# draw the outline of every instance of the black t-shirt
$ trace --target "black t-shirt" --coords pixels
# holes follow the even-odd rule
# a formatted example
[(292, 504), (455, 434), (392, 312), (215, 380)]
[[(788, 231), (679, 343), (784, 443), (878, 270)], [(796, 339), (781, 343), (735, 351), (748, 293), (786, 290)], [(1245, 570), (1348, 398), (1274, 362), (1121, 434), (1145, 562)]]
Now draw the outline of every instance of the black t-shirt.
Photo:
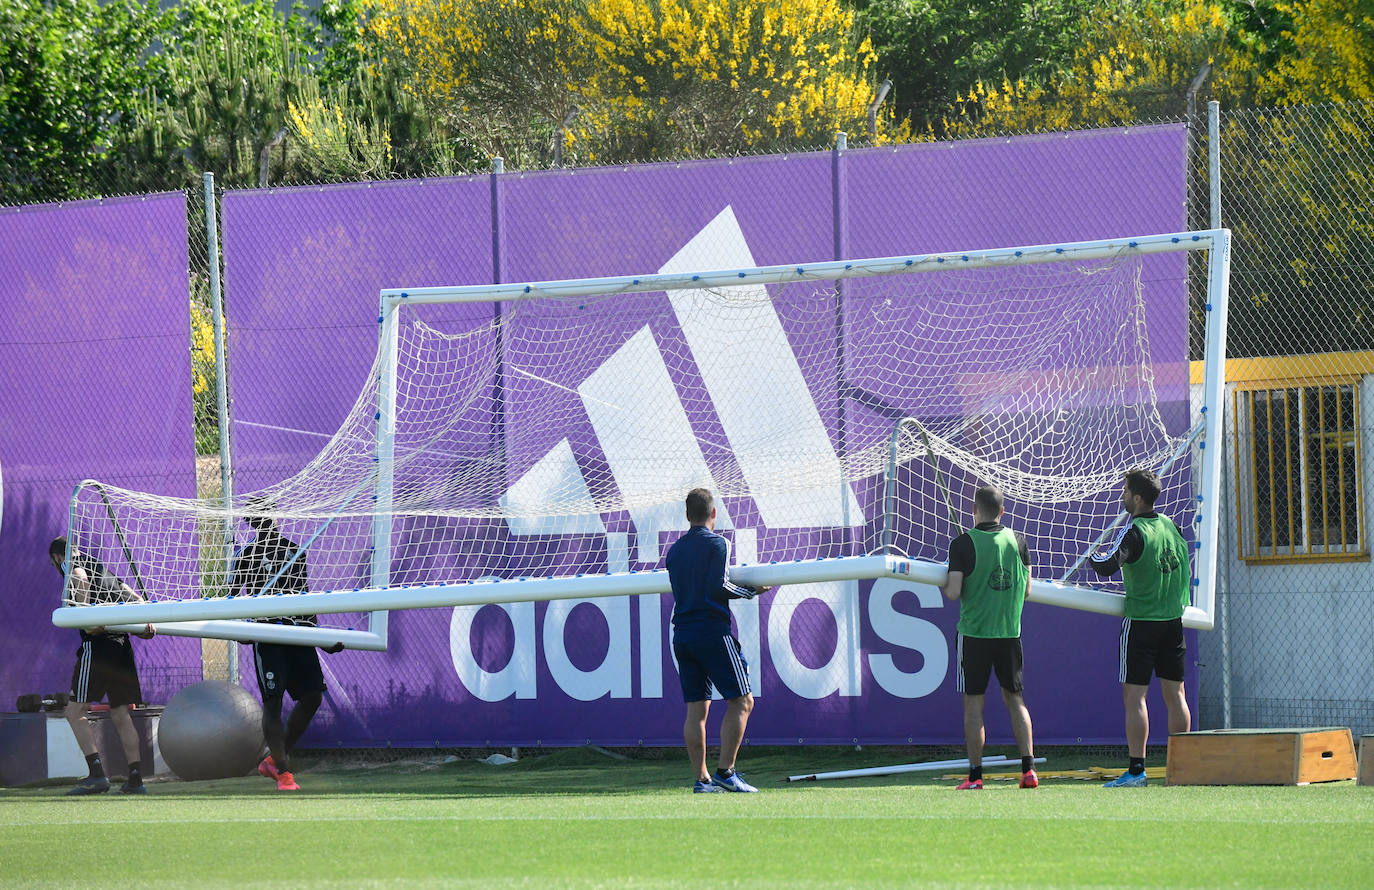
[[(285, 570), (264, 593), (270, 594), (298, 594), (308, 592), (306, 557), (295, 542), (274, 531), (262, 532), (238, 554), (229, 593), (253, 595), (264, 592), (263, 588), (290, 561)], [(317, 615), (300, 615), (286, 618), (262, 619), (269, 622), (313, 626), (317, 626)]]
[[(976, 561), (976, 551), (972, 539), (968, 533), (963, 533), (952, 541), (949, 548), (949, 571), (962, 573), (966, 577), (973, 572)], [(1030, 563), (1027, 542), (1021, 533), (1013, 532), (1017, 542), (1019, 555), (1023, 563), (1029, 567)], [(987, 532), (997, 532), (1003, 527), (998, 521), (989, 521), (976, 524), (975, 530)]]
[[(1109, 576), (1115, 574), (1122, 565), (1133, 564), (1144, 552), (1144, 538), (1132, 520), (1114, 550), (1104, 559), (1090, 558), (1089, 565), (1100, 576)], [(1158, 514), (1152, 510), (1143, 514), (1138, 518), (1153, 518)]]
[[(71, 558), (72, 569), (79, 569), (83, 571), (89, 584), (89, 604), (118, 603), (124, 601), (123, 583), (98, 560), (86, 554), (77, 552)], [(116, 640), (127, 640), (127, 634), (117, 633), (107, 633), (91, 634), (85, 629), (80, 629), (83, 641), (101, 637)]]

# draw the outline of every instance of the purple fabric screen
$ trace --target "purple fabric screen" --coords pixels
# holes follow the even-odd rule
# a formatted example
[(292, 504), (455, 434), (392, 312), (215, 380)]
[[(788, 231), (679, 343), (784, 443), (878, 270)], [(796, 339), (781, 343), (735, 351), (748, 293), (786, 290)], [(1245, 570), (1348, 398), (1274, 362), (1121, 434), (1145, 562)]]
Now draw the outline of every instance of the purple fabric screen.
[[(830, 153), (556, 172), (382, 186), (230, 193), (223, 207), (239, 489), (281, 480), (305, 465), (353, 403), (375, 351), (377, 290), (385, 287), (653, 273), (728, 208), (756, 265), (906, 254), (1180, 231), (1184, 226), (1185, 129), (1180, 125), (1040, 137)], [(519, 608), (485, 607), (466, 625), (446, 610), (392, 614), (389, 652), (323, 656), (331, 693), (304, 742), (317, 745), (679, 744), (682, 706), (665, 632), (655, 651), (641, 629), (667, 621), (670, 601), (636, 600), (577, 605), (554, 622), (547, 602)], [(793, 677), (831, 658), (840, 636), (833, 616), (819, 601), (803, 601), (778, 640), (791, 639), (786, 654), (765, 638), (752, 673), (761, 696), (749, 729), (752, 742), (962, 742), (960, 697), (954, 690), (954, 605), (894, 581), (859, 584), (860, 694), (807, 697), (783, 683), (777, 659), (787, 657)], [(1123, 736), (1117, 679), (1117, 619), (1030, 605), (1024, 623), (1029, 705), (1041, 743), (1119, 743)], [(484, 671), (496, 675), (513, 660), (534, 659), (537, 695), (485, 700), (460, 678), (457, 653), (470, 652)], [(1186, 374), (1186, 293), (1179, 288), (1151, 295), (1151, 345)], [(573, 675), (592, 673), (614, 651), (631, 667), (628, 695), (580, 698), (566, 666), (550, 667), (550, 644)], [(835, 368), (814, 357), (804, 373), (833, 439), (836, 434)], [(1005, 711), (994, 701), (987, 709), (990, 741), (1011, 739)], [(514, 443), (511, 473), (530, 464), (548, 443)], [(549, 368), (560, 384), (575, 387), (588, 368)], [(596, 448), (590, 427), (565, 430), (574, 447)], [(611, 351), (628, 331), (612, 330), (589, 353)], [(813, 533), (818, 556), (837, 536), (820, 528)], [(1186, 375), (1163, 397), (1186, 400)], [(875, 491), (858, 493), (868, 507)]]
[[(186, 200), (182, 192), (134, 199), (0, 209), (0, 303), (5, 321), (0, 327), (0, 465), (4, 489), (0, 536), (0, 598), (8, 607), (0, 635), (0, 708), (20, 694), (69, 690), (78, 634), (53, 627), (50, 612), (60, 604), (61, 579), (47, 559), (48, 542), (67, 531), (68, 506), (75, 484), (88, 477), (125, 488), (186, 497), (195, 495), (191, 408)], [(165, 638), (134, 642), (146, 701), (162, 702), (201, 674), (199, 641)], [(128, 572), (113, 564), (110, 569), (128, 580)]]
[(304, 465), (339, 427), (366, 379), (377, 349), (379, 292), (383, 287), (478, 283), (492, 280), (490, 190), (487, 179), (456, 179), (417, 183), (397, 183), (226, 193), (222, 204), (226, 307), (228, 326), (236, 488), (244, 492), (290, 476)]

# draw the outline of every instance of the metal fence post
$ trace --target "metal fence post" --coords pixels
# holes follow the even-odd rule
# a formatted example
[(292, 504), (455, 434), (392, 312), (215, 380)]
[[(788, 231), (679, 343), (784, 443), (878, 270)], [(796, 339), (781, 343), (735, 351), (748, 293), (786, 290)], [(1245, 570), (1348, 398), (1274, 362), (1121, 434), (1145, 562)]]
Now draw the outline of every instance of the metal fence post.
[[(1226, 583), (1227, 568), (1219, 560), (1217, 586), (1217, 614), (1220, 633), (1222, 685), (1222, 729), (1232, 729), (1231, 685), (1232, 681), (1228, 611), (1228, 587)], [(1213, 100), (1208, 102), (1209, 220), (1211, 229), (1221, 229), (1221, 187), (1219, 117), (1219, 101)], [(1225, 423), (1221, 426), (1224, 435)]]
[[(210, 296), (215, 350), (216, 384), (222, 502), (226, 512), (224, 528), (224, 565), (227, 574), (232, 564), (234, 537), (232, 510), (233, 481), (228, 413), (228, 385), (227, 380), (223, 301), (219, 269), (220, 260), (218, 247), (217, 210), (213, 172), (205, 172), (203, 176)], [(239, 679), (238, 648), (230, 643), (228, 662), (229, 682), (238, 685)]]

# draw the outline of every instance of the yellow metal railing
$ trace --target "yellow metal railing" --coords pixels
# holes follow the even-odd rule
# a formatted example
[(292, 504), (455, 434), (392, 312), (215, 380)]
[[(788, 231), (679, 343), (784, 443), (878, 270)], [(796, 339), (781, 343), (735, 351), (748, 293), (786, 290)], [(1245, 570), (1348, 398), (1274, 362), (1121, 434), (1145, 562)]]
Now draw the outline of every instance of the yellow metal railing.
[(1238, 486), (1237, 543), (1242, 560), (1267, 562), (1367, 560), (1360, 428), (1359, 377), (1300, 382), (1251, 380), (1235, 385), (1232, 396), (1235, 465), (1242, 483)]

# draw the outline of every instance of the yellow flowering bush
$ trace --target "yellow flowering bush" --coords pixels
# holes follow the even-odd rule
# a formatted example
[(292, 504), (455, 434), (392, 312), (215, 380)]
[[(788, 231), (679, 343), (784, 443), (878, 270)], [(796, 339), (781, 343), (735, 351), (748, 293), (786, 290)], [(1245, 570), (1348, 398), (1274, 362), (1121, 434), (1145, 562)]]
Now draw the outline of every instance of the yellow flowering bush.
[(513, 157), (510, 146), (538, 138), (547, 139), (578, 106), (588, 75), (589, 46), (584, 0), (376, 0), (364, 26), (382, 54), (380, 62), (407, 72), (406, 89), (436, 116), (446, 119), (489, 152)]
[[(412, 89), (510, 155), (508, 140), (561, 140), (560, 148), (589, 161), (633, 160), (682, 153), (698, 154), (828, 142), (836, 130), (864, 131), (874, 91), (870, 70), (876, 58), (869, 41), (856, 33), (853, 11), (836, 0), (422, 0), (376, 0), (367, 26), (391, 58), (400, 58), (412, 73)], [(878, 119), (880, 140), (900, 133), (889, 113)]]
[(196, 395), (212, 392), (215, 378), (215, 348), (212, 317), (209, 308), (196, 300), (191, 300), (191, 324), (193, 391)]
[(1374, 5), (1367, 0), (1285, 0), (1275, 3), (1275, 11), (1292, 22), (1292, 27), (1281, 32), (1279, 36), (1290, 47), (1260, 79), (1260, 98), (1278, 105), (1304, 104), (1315, 100), (1374, 101)]
[(215, 342), (207, 279), (202, 275), (196, 275), (191, 279), (192, 291), (190, 303), (191, 333), (191, 356), (193, 419), (196, 454), (212, 454), (218, 452), (219, 442)]
[[(853, 11), (836, 0), (659, 0), (589, 0), (597, 112), (584, 118), (581, 131), (594, 141), (598, 131), (610, 140), (640, 142), (642, 152), (651, 155), (682, 148), (704, 152), (768, 146), (783, 142), (818, 144), (829, 140), (837, 130), (864, 131), (875, 90), (869, 71), (877, 57), (868, 39), (856, 33)], [(879, 139), (890, 138), (897, 129), (889, 114), (880, 119)]]
[[(367, 100), (351, 101), (346, 87), (322, 92), (316, 81), (307, 81), (288, 102), (287, 121), (295, 138), (301, 164), (315, 179), (335, 179), (382, 178), (395, 168), (389, 115), (377, 112)], [(365, 66), (358, 72), (364, 98), (375, 76)]]

